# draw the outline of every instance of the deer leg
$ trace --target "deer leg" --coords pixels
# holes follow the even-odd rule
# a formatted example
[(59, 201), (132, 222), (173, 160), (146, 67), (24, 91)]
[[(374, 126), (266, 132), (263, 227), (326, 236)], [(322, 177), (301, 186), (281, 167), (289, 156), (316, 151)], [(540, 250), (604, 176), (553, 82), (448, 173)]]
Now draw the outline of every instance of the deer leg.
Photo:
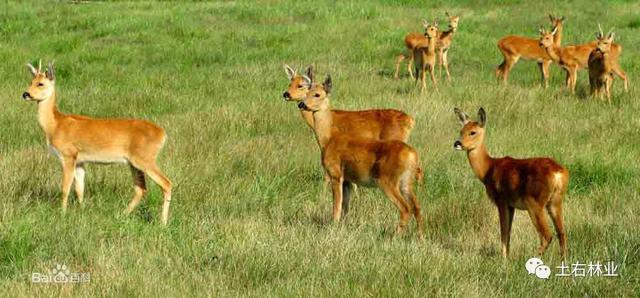
[(421, 215), (421, 209), (419, 201), (415, 193), (413, 188), (413, 184), (411, 180), (407, 179), (407, 181), (402, 181), (401, 192), (406, 201), (411, 202), (413, 209), (413, 213), (417, 223), (417, 233), (419, 238), (422, 238), (424, 229), (423, 225), (423, 219)]
[(161, 219), (163, 224), (165, 225), (168, 223), (169, 209), (171, 200), (172, 184), (171, 182), (164, 174), (155, 163), (156, 162), (152, 162), (141, 167), (136, 164), (132, 165), (141, 170), (146, 174), (157, 184), (162, 188), (164, 200), (162, 208)]
[(438, 76), (440, 76), (442, 75), (442, 71), (444, 60), (444, 53), (442, 48), (440, 48), (437, 53), (438, 67)]
[(350, 198), (351, 196), (353, 183), (347, 181), (343, 181), (342, 188), (343, 192), (342, 199), (342, 215), (343, 217), (347, 215), (349, 211)]
[(140, 202), (147, 190), (146, 185), (145, 176), (144, 172), (136, 168), (131, 164), (130, 167), (132, 174), (134, 185), (134, 196), (128, 206), (124, 213), (128, 215), (128, 214), (132, 213), (134, 209), (138, 206)]
[(84, 177), (85, 179), (85, 169), (83, 165), (81, 164), (77, 164), (75, 170), (75, 189), (76, 195), (80, 204), (83, 204), (84, 194), (85, 182)]
[(403, 54), (399, 54), (396, 59), (395, 72), (394, 77), (395, 79), (399, 79), (399, 73), (400, 65), (406, 58)]
[(498, 208), (500, 224), (501, 240), (501, 244), (502, 254), (504, 258), (507, 258), (509, 254), (510, 242), (510, 237), (513, 218), (515, 212), (514, 208), (507, 205), (499, 205)]
[(426, 90), (426, 64), (424, 61), (424, 57), (423, 60), (421, 67), (421, 74), (420, 72), (422, 86), (421, 89), (422, 92), (424, 93)]
[(556, 231), (560, 246), (560, 252), (563, 258), (567, 256), (567, 244), (566, 235), (564, 230), (563, 219), (563, 213), (561, 201), (561, 194), (556, 197), (552, 197), (550, 201), (546, 207), (554, 225)]
[(548, 86), (549, 72), (549, 67), (552, 61), (550, 60), (542, 60), (544, 61), (538, 63), (541, 72), (542, 78), (542, 84), (544, 88), (547, 88)]
[(613, 70), (613, 72), (623, 80), (624, 84), (624, 88), (625, 92), (628, 92), (628, 79), (626, 74), (621, 68), (619, 65), (615, 65), (612, 70)]
[(343, 194), (343, 177), (332, 177), (331, 182), (333, 194), (334, 203), (333, 204), (333, 222), (338, 223), (341, 219), (342, 214)]
[(380, 183), (380, 187), (388, 198), (395, 204), (398, 209), (400, 213), (400, 221), (396, 229), (396, 234), (401, 234), (404, 230), (407, 225), (411, 215), (409, 211), (409, 207), (407, 203), (401, 194), (398, 185), (396, 184), (385, 181), (385, 182)]
[(435, 75), (435, 63), (430, 65), (429, 64), (430, 77), (433, 84), (434, 89), (437, 91), (437, 85)]
[(407, 63), (407, 68), (410, 76), (412, 80), (415, 80), (415, 78), (414, 74), (412, 70), (414, 68), (415, 62), (415, 52), (410, 50), (409, 59)]
[(68, 204), (68, 198), (74, 178), (76, 165), (76, 158), (72, 156), (63, 156), (63, 168), (62, 191), (62, 208), (63, 212), (66, 212)]
[(506, 62), (503, 72), (503, 82), (506, 84), (511, 70), (514, 64), (518, 61), (519, 57), (511, 57), (509, 58), (505, 58), (505, 62)]
[(449, 72), (448, 61), (448, 49), (444, 51), (442, 55), (443, 64), (447, 77), (447, 81), (449, 82), (451, 81), (450, 70)]
[(573, 68), (571, 72), (572, 79), (571, 80), (571, 93), (574, 94), (575, 94), (575, 91), (577, 83), (577, 68)]
[(540, 239), (540, 246), (538, 249), (538, 254), (543, 255), (552, 238), (542, 207), (537, 204), (534, 199), (530, 199), (530, 203), (527, 203), (527, 210), (532, 221), (539, 235)]

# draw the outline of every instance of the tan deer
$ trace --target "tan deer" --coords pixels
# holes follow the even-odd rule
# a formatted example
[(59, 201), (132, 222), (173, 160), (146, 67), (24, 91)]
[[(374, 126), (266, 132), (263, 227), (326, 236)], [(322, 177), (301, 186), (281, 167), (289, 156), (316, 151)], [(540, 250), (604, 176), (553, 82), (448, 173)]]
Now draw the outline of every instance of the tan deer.
[(478, 114), (479, 121), (470, 121), (465, 113), (455, 107), (455, 113), (463, 126), (458, 139), (454, 144), (454, 149), (466, 151), (471, 168), (477, 177), (484, 184), (487, 194), (498, 209), (500, 225), (502, 249), (502, 256), (507, 257), (509, 253), (509, 248), (511, 229), (515, 209), (526, 210), (530, 217), (539, 235), (541, 244), (537, 252), (542, 255), (552, 239), (544, 212), (545, 208), (554, 224), (560, 244), (560, 251), (563, 257), (567, 255), (567, 243), (563, 220), (562, 199), (568, 187), (569, 175), (568, 170), (550, 158), (515, 159), (510, 157), (496, 158), (489, 156), (484, 140), (485, 136), (486, 113), (481, 107)]
[(429, 71), (431, 80), (434, 88), (437, 92), (437, 84), (434, 73), (435, 71), (436, 53), (435, 53), (437, 41), (438, 28), (437, 27), (437, 22), (430, 24), (426, 21), (424, 22), (426, 42), (419, 43), (414, 49), (414, 54), (416, 66), (416, 75), (420, 76), (422, 88), (421, 89), (422, 92), (426, 91), (426, 71)]
[[(550, 58), (561, 66), (566, 72), (566, 84), (570, 91), (574, 94), (577, 81), (577, 71), (581, 69), (586, 69), (588, 65), (589, 56), (593, 50), (597, 48), (597, 42), (591, 42), (586, 44), (566, 46), (562, 47), (553, 41), (557, 34), (557, 30), (548, 31), (541, 27), (540, 34), (539, 46), (546, 51)], [(618, 60), (622, 50), (622, 46), (615, 44), (611, 44), (610, 55), (610, 63), (612, 67), (612, 72), (623, 79), (625, 91), (628, 91), (628, 82), (626, 74), (619, 65)]]
[(459, 16), (451, 16), (447, 11), (445, 14), (449, 21), (449, 29), (445, 31), (438, 31), (438, 38), (436, 48), (438, 51), (438, 56), (439, 74), (441, 73), (443, 66), (446, 72), (448, 82), (451, 78), (448, 65), (448, 52), (451, 45), (453, 41), (453, 38), (457, 30), (459, 21)]
[[(443, 64), (446, 70), (448, 79), (450, 80), (450, 75), (448, 69), (448, 51), (452, 42), (454, 34), (457, 30), (459, 20), (459, 16), (451, 16), (447, 11), (445, 14), (449, 21), (449, 30), (442, 32), (438, 32), (438, 41), (436, 44), (436, 49), (438, 52), (438, 58), (440, 69), (441, 71)], [(415, 79), (412, 68), (414, 67), (414, 51), (417, 45), (427, 43), (427, 39), (424, 33), (411, 32), (405, 36), (405, 45), (409, 52), (409, 60), (407, 66), (408, 71), (412, 79)], [(408, 58), (403, 54), (401, 54), (396, 57), (396, 62), (394, 78), (399, 79), (399, 72), (401, 63)], [(424, 24), (427, 21), (423, 21)]]
[(334, 114), (331, 109), (329, 97), (332, 86), (331, 79), (328, 75), (322, 85), (317, 84), (311, 87), (306, 98), (298, 104), (299, 108), (312, 112), (314, 120), (314, 129), (317, 140), (322, 152), (322, 163), (325, 170), (331, 179), (334, 200), (333, 209), (333, 222), (339, 222), (342, 214), (343, 200), (349, 200), (351, 183), (366, 186), (378, 186), (396, 206), (400, 212), (400, 221), (396, 230), (397, 234), (402, 232), (408, 223), (412, 212), (417, 222), (418, 230), (418, 235), (421, 235), (423, 222), (420, 211), (420, 205), (413, 188), (416, 179), (421, 180), (422, 174), (417, 151), (402, 141), (394, 140), (379, 140), (368, 138), (358, 138), (350, 135), (350, 131), (335, 131), (334, 126)]
[[(506, 84), (511, 70), (520, 58), (527, 60), (535, 60), (537, 63), (541, 72), (542, 84), (545, 88), (548, 87), (549, 69), (552, 60), (544, 49), (540, 48), (539, 41), (533, 38), (510, 35), (499, 40), (497, 45), (504, 58), (503, 62), (496, 68), (496, 76)], [(554, 45), (559, 46), (561, 45), (564, 17), (556, 17), (549, 15), (550, 20), (556, 34), (553, 40)]]
[(588, 62), (589, 76), (591, 90), (591, 94), (601, 97), (605, 92), (609, 103), (611, 98), (611, 87), (613, 79), (613, 70), (614, 66), (610, 54), (615, 34), (616, 33), (610, 32), (605, 36), (602, 31), (602, 29), (599, 25), (599, 31), (596, 35), (597, 41), (597, 47), (590, 54)]
[[(415, 125), (415, 121), (412, 117), (401, 111), (392, 109), (375, 109), (371, 110), (352, 111), (338, 110), (331, 110), (333, 118), (332, 127), (335, 133), (347, 132), (355, 138), (368, 138), (378, 140), (398, 140), (403, 142), (407, 141), (412, 130)], [(309, 66), (304, 75), (297, 74), (296, 70), (285, 64), (285, 71), (290, 81), (289, 87), (283, 94), (285, 101), (300, 102), (305, 99), (306, 95), (311, 87), (314, 76), (313, 68)], [(314, 129), (313, 113), (304, 109), (300, 109), (300, 113), (306, 124), (312, 129)], [(327, 189), (330, 183), (330, 177), (325, 172), (324, 179), (324, 188)], [(343, 212), (348, 214), (349, 204), (348, 197), (344, 202)], [(354, 192), (356, 188), (354, 184), (353, 188)]]
[(79, 203), (83, 204), (84, 190), (85, 163), (129, 163), (133, 175), (135, 195), (125, 211), (126, 215), (131, 213), (139, 203), (146, 191), (145, 173), (162, 188), (164, 195), (164, 201), (162, 209), (162, 223), (167, 225), (171, 198), (172, 184), (156, 164), (156, 157), (163, 146), (166, 138), (164, 130), (148, 121), (128, 119), (95, 119), (84, 116), (60, 113), (56, 106), (55, 71), (52, 62), (44, 74), (41, 70), (41, 64), (36, 68), (30, 64), (27, 65), (33, 77), (27, 91), (22, 96), (24, 100), (36, 102), (38, 106), (38, 121), (45, 134), (49, 148), (60, 160), (63, 168), (62, 191), (62, 210), (66, 211), (68, 203), (68, 198), (72, 183), (75, 179), (75, 190)]

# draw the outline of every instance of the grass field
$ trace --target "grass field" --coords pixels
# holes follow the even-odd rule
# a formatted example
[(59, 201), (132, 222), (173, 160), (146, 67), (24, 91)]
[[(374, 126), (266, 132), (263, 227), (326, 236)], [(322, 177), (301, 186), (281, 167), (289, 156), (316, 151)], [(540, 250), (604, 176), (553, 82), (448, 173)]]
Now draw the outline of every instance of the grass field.
[[(0, 11), (0, 137), (0, 296), (214, 296), (446, 296), (469, 297), (537, 296), (551, 297), (640, 296), (640, 169), (638, 88), (640, 29), (640, 3), (632, 1), (560, 1), (544, 3), (529, 1), (442, 1), (370, 1), (250, 1), (198, 3), (106, 3), (70, 4), (66, 1), (3, 2)], [(331, 195), (322, 193), (322, 174), (317, 144), (292, 103), (285, 103), (281, 96), (287, 84), (283, 62), (301, 69), (312, 63), (321, 77), (330, 72), (334, 82), (333, 106), (341, 109), (396, 108), (410, 113), (418, 121), (409, 142), (420, 152), (426, 182), (417, 189), (426, 220), (425, 241), (416, 240), (413, 221), (405, 238), (392, 237), (399, 213), (379, 190), (360, 188), (345, 223), (331, 225)], [(39, 59), (57, 61), (58, 107), (65, 112), (101, 117), (132, 117), (150, 119), (166, 129), (170, 136), (158, 162), (175, 184), (169, 226), (160, 225), (161, 190), (152, 182), (148, 197), (131, 217), (121, 215), (134, 192), (128, 167), (89, 165), (85, 208), (81, 208), (72, 195), (70, 210), (63, 217), (60, 205), (61, 166), (47, 150), (44, 135), (36, 120), (36, 105), (19, 99), (31, 79), (24, 65)], [(526, 212), (516, 212), (509, 260), (500, 257), (498, 215), (470, 168), (465, 155), (451, 148), (460, 128), (452, 110), (456, 105), (473, 115), (481, 105), (488, 113), (488, 147), (493, 156), (551, 156), (570, 170), (571, 182), (565, 201), (565, 219), (569, 242), (568, 264), (615, 261), (619, 277), (554, 277), (544, 281), (526, 273), (523, 263), (535, 254), (538, 238)], [(616, 27), (617, 40), (624, 48), (621, 64), (630, 77), (630, 92), (623, 95), (621, 82), (616, 80), (612, 105), (589, 98), (587, 72), (580, 72), (576, 96), (563, 89), (564, 73), (554, 64), (549, 89), (541, 89), (536, 63), (518, 62), (507, 87), (497, 84), (493, 71), (502, 59), (494, 43), (507, 33), (536, 37), (539, 24), (548, 24), (548, 12), (566, 16), (563, 44), (591, 41), (600, 21), (604, 28)], [(462, 17), (449, 57), (454, 82), (448, 83), (439, 76), (440, 92), (421, 94), (405, 73), (400, 81), (392, 80), (394, 57), (403, 50), (404, 33), (421, 30), (422, 18), (443, 20), (445, 10)], [(58, 264), (66, 264), (71, 272), (91, 273), (90, 283), (43, 284), (31, 283), (32, 272), (48, 272)], [(552, 268), (561, 264), (556, 238), (542, 259)]]

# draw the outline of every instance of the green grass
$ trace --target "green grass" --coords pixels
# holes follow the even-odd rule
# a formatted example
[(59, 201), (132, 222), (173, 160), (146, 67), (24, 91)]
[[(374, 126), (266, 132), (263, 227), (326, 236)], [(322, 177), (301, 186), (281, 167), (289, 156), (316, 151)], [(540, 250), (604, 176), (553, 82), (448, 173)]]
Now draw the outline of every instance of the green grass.
[[(354, 296), (455, 296), (459, 297), (546, 296), (637, 296), (640, 292), (640, 180), (638, 134), (640, 130), (638, 88), (640, 30), (637, 15), (640, 5), (632, 1), (601, 2), (461, 1), (397, 1), (235, 1), (203, 3), (99, 2), (77, 5), (61, 1), (5, 2), (0, 13), (0, 136), (0, 292), (10, 296)], [(409, 142), (419, 151), (426, 176), (418, 191), (428, 226), (425, 241), (415, 240), (413, 223), (405, 238), (391, 238), (398, 212), (379, 190), (360, 188), (345, 223), (330, 224), (331, 196), (322, 193), (322, 175), (317, 144), (293, 105), (280, 99), (287, 83), (282, 63), (302, 68), (313, 63), (320, 77), (330, 72), (334, 83), (333, 106), (345, 109), (396, 108), (409, 112), (418, 122)], [(164, 228), (159, 221), (161, 193), (156, 185), (132, 217), (121, 216), (134, 191), (129, 171), (125, 166), (88, 166), (86, 206), (80, 209), (73, 196), (69, 212), (62, 216), (60, 203), (61, 166), (47, 151), (43, 134), (36, 121), (36, 106), (19, 99), (29, 81), (25, 62), (56, 59), (59, 108), (65, 112), (101, 117), (138, 117), (152, 120), (166, 129), (170, 138), (158, 162), (175, 184), (170, 225)], [(455, 105), (474, 115), (480, 105), (488, 111), (488, 148), (495, 156), (551, 156), (571, 170), (570, 190), (565, 198), (565, 217), (570, 253), (567, 263), (616, 261), (620, 277), (553, 278), (545, 281), (525, 274), (524, 262), (535, 254), (538, 239), (526, 212), (517, 212), (512, 235), (512, 256), (506, 261), (499, 255), (498, 216), (463, 154), (452, 150), (460, 128), (452, 111)], [(624, 51), (620, 64), (630, 76), (630, 93), (622, 94), (620, 80), (615, 81), (613, 105), (584, 97), (589, 87), (586, 72), (580, 73), (577, 95), (571, 95), (562, 87), (564, 75), (554, 64), (549, 89), (540, 88), (536, 64), (522, 61), (515, 66), (508, 88), (497, 84), (492, 71), (502, 61), (495, 44), (502, 35), (515, 34), (535, 37), (548, 12), (567, 16), (564, 44), (591, 41), (600, 21), (604, 28), (615, 27)], [(420, 31), (422, 18), (438, 18), (443, 24), (445, 11), (461, 15), (460, 26), (450, 53), (453, 83), (440, 79), (440, 93), (420, 94), (409, 79), (392, 80), (394, 57), (403, 50), (402, 38), (408, 31)], [(90, 272), (90, 284), (32, 284), (31, 272), (46, 272), (62, 262), (73, 272)], [(552, 267), (561, 264), (556, 239), (542, 259)]]

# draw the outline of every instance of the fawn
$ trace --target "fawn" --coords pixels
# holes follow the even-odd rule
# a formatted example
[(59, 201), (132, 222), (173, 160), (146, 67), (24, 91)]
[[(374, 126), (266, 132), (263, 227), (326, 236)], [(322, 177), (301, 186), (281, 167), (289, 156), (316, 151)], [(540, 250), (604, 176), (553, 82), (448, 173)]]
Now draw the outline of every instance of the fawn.
[[(548, 87), (549, 69), (552, 60), (544, 49), (540, 48), (538, 40), (521, 36), (509, 35), (499, 40), (497, 45), (504, 58), (503, 62), (498, 66), (495, 72), (497, 77), (502, 79), (506, 85), (509, 74), (512, 68), (520, 58), (527, 60), (536, 60), (541, 72), (542, 84), (545, 88)], [(553, 45), (560, 46), (562, 37), (563, 25), (565, 17), (556, 17), (549, 15), (551, 23), (556, 33), (553, 40)]]
[(542, 255), (552, 239), (544, 212), (545, 208), (552, 220), (559, 238), (561, 255), (566, 257), (567, 251), (567, 242), (563, 223), (562, 198), (568, 187), (569, 175), (568, 170), (550, 158), (515, 159), (510, 157), (496, 158), (489, 156), (484, 141), (485, 137), (486, 113), (482, 107), (478, 113), (479, 121), (470, 121), (465, 113), (455, 107), (455, 113), (463, 126), (460, 132), (460, 138), (454, 142), (454, 149), (466, 151), (471, 168), (479, 180), (483, 182), (487, 194), (496, 206), (499, 214), (502, 249), (502, 256), (507, 257), (509, 253), (509, 246), (512, 223), (515, 209), (526, 210), (530, 217), (539, 235), (541, 244), (537, 252)]
[(603, 90), (605, 92), (609, 103), (610, 103), (611, 94), (610, 90), (613, 79), (613, 70), (614, 66), (610, 54), (615, 34), (616, 33), (610, 32), (605, 36), (602, 31), (601, 27), (599, 25), (599, 32), (596, 33), (597, 43), (597, 47), (590, 53), (588, 62), (589, 76), (591, 90), (591, 94), (602, 97)]
[[(437, 91), (437, 85), (434, 73), (435, 69), (435, 62), (436, 58), (435, 49), (437, 42), (438, 26), (437, 21), (430, 25), (426, 20), (423, 24), (425, 28), (425, 32), (426, 42), (421, 42), (415, 46), (413, 56), (415, 57), (416, 71), (416, 75), (420, 75), (421, 84), (422, 86), (421, 90), (422, 92), (426, 91), (426, 71), (428, 68), (434, 89)], [(420, 68), (417, 68), (419, 64)]]
[(162, 188), (164, 195), (164, 201), (162, 209), (162, 223), (166, 225), (168, 221), (172, 184), (156, 164), (157, 155), (165, 143), (166, 135), (163, 129), (148, 121), (129, 119), (95, 119), (80, 115), (64, 114), (59, 111), (56, 106), (55, 73), (54, 65), (50, 63), (45, 73), (41, 72), (41, 62), (37, 69), (29, 63), (27, 66), (33, 77), (27, 91), (22, 96), (24, 100), (36, 102), (38, 106), (38, 121), (45, 134), (47, 143), (50, 149), (61, 161), (63, 169), (62, 192), (62, 210), (66, 212), (70, 188), (75, 179), (75, 190), (79, 203), (83, 204), (84, 190), (85, 163), (129, 163), (133, 176), (135, 194), (124, 213), (130, 214), (140, 202), (146, 191), (145, 173)]
[(421, 180), (423, 176), (419, 163), (418, 153), (415, 149), (400, 140), (379, 140), (368, 138), (360, 138), (351, 136), (349, 131), (334, 130), (334, 114), (330, 108), (329, 96), (333, 85), (331, 79), (328, 75), (322, 85), (315, 84), (310, 89), (305, 99), (297, 107), (312, 112), (314, 120), (314, 129), (317, 140), (322, 152), (322, 163), (325, 170), (330, 177), (334, 197), (333, 212), (333, 222), (339, 222), (342, 214), (343, 200), (349, 200), (351, 183), (364, 186), (378, 186), (396, 206), (400, 212), (400, 221), (395, 232), (401, 233), (409, 222), (412, 210), (418, 226), (418, 235), (421, 235), (423, 222), (420, 211), (420, 205), (413, 188), (415, 180)]
[[(577, 71), (588, 67), (589, 54), (597, 48), (597, 42), (591, 42), (586, 44), (567, 46), (562, 47), (552, 41), (559, 32), (555, 29), (550, 32), (541, 27), (539, 31), (540, 35), (539, 46), (545, 50), (551, 59), (559, 64), (566, 72), (566, 84), (570, 91), (574, 94), (577, 81)], [(611, 71), (623, 79), (625, 91), (629, 90), (626, 73), (619, 67), (618, 59), (622, 51), (622, 47), (615, 43), (611, 45), (609, 58), (610, 58)]]

